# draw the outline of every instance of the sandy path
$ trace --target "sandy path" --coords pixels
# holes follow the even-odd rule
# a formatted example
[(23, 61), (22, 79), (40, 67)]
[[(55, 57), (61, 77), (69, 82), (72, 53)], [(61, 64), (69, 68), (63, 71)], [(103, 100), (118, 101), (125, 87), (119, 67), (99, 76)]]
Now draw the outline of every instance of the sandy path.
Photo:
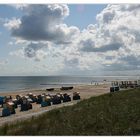
[[(39, 90), (32, 90), (22, 91), (6, 93), (0, 93), (0, 97), (2, 95), (12, 95), (13, 97), (18, 94), (22, 94), (25, 95), (30, 92), (32, 92), (34, 94), (48, 93), (50, 94), (59, 93), (57, 92), (67, 93), (71, 95), (72, 98), (72, 93), (76, 91), (79, 92), (80, 92), (81, 100), (89, 98), (93, 96), (98, 96), (109, 92), (109, 89), (110, 85), (100, 85), (96, 86), (90, 85), (82, 85), (80, 86), (75, 86), (74, 89), (67, 91), (60, 91), (60, 89), (55, 89), (55, 91), (51, 92), (49, 92), (43, 89)], [(22, 112), (20, 112), (20, 108), (19, 106), (16, 110), (16, 114), (6, 117), (0, 117), (0, 125), (3, 125), (5, 123), (15, 122), (17, 120), (21, 120), (29, 118), (33, 116), (36, 116), (43, 113), (53, 109), (58, 108), (63, 106), (67, 106), (72, 105), (78, 102), (76, 101), (71, 101), (71, 102), (59, 104), (60, 105), (54, 105), (47, 107), (43, 107), (43, 108), (38, 104), (33, 103), (33, 109), (28, 111)], [(0, 114), (1, 116), (2, 109), (1, 107), (0, 110)]]
[(16, 112), (20, 112), (13, 115), (6, 117), (1, 117), (0, 120), (0, 126), (6, 123), (12, 123), (16, 121), (19, 121), (24, 120), (30, 118), (34, 116), (34, 117), (49, 111), (53, 109), (54, 109), (66, 106), (70, 106), (75, 104), (79, 101), (71, 101), (73, 102), (63, 103), (58, 105), (54, 105), (47, 107), (45, 107), (41, 108), (40, 105), (36, 105), (34, 109), (33, 107), (33, 109), (28, 111), (22, 112), (19, 111), (19, 107), (16, 111)]

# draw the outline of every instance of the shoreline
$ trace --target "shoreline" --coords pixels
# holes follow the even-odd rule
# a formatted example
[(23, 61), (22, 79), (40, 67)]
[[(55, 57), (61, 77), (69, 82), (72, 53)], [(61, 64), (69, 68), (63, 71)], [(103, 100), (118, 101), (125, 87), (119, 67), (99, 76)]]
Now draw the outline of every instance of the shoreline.
[(41, 86), (36, 88), (34, 87), (35, 88), (30, 88), (18, 89), (10, 91), (9, 90), (7, 91), (0, 91), (0, 94), (4, 94), (5, 92), (5, 94), (10, 93), (18, 92), (16, 93), (20, 92), (31, 91), (46, 90), (48, 88), (52, 88), (59, 89), (63, 86), (80, 86), (91, 85), (93, 84), (83, 84), (79, 83), (81, 84), (40, 84)]
[(42, 92), (40, 91), (45, 92), (51, 92), (46, 90), (48, 88), (54, 88), (55, 90), (54, 91), (60, 92), (64, 92), (59, 89), (63, 86), (65, 87), (66, 86), (73, 86), (74, 88), (77, 87), (75, 88), (80, 87), (92, 86), (95, 87), (105, 85), (110, 85), (110, 82), (105, 84), (102, 82), (98, 82), (98, 85), (90, 84), (64, 84), (60, 85), (62, 84), (56, 84), (59, 85), (55, 87), (55, 86), (46, 87), (48, 86), (45, 87), (35, 88), (22, 89), (20, 90), (16, 89), (18, 90), (8, 91), (0, 91), (0, 96), (2, 96), (6, 95), (7, 97), (7, 95), (22, 94), (23, 92), (23, 94), (27, 92)]
[[(34, 90), (32, 89), (24, 91), (10, 92), (6, 93), (0, 93), (0, 96), (4, 95), (8, 96), (11, 95), (14, 99), (17, 94), (25, 95), (30, 92), (37, 95), (42, 93), (44, 93), (42, 92), (51, 94), (62, 93), (68, 93), (71, 97), (72, 99), (73, 92), (80, 92), (81, 100), (87, 99), (94, 96), (98, 96), (109, 93), (109, 89), (110, 85), (109, 84), (106, 84), (102, 85), (87, 85), (73, 86), (75, 87), (71, 90), (61, 91), (60, 88), (55, 88), (55, 90), (50, 92), (51, 91), (41, 90), (40, 89)], [(8, 124), (19, 120), (23, 120), (29, 118), (33, 116), (36, 116), (43, 113), (44, 112), (50, 111), (50, 110), (65, 106), (76, 104), (76, 103), (80, 101), (72, 101), (74, 100), (70, 101), (72, 102), (62, 103), (58, 105), (53, 105), (46, 107), (41, 107), (41, 105), (39, 104), (33, 103), (33, 108), (32, 110), (20, 112), (20, 108), (19, 106), (16, 110), (16, 114), (10, 115), (12, 116), (4, 117), (0, 117), (0, 126), (1, 126), (6, 123), (8, 123)], [(0, 110), (0, 114), (1, 116), (2, 109), (1, 107)]]

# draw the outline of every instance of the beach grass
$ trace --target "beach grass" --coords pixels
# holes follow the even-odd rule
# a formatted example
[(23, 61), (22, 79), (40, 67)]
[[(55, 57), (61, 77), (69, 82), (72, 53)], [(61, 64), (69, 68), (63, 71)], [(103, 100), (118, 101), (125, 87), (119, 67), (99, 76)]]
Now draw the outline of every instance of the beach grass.
[(74, 136), (79, 135), (79, 136), (88, 135), (92, 136), (113, 135), (140, 135), (140, 89), (138, 88), (136, 89), (127, 90), (116, 92), (117, 93), (103, 95), (96, 97), (91, 97), (90, 99), (86, 99), (76, 104), (76, 105), (64, 107), (57, 109), (52, 110), (39, 116), (30, 118), (30, 119), (14, 123), (15, 124), (6, 124), (0, 127), (0, 135), (33, 135), (31, 136), (38, 135), (43, 135), (66, 136), (70, 136), (70, 135)]

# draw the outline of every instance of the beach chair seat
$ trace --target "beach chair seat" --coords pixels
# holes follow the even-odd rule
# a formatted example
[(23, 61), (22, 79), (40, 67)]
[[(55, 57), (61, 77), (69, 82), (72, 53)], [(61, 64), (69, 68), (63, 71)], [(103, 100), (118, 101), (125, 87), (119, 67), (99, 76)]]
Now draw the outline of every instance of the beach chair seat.
[(55, 96), (55, 97), (52, 98), (52, 104), (55, 104), (53, 105), (57, 104), (61, 104), (61, 99), (60, 98)]
[(5, 107), (9, 109), (11, 114), (15, 114), (16, 113), (15, 110), (15, 106), (14, 102), (10, 101), (11, 102), (7, 102), (5, 105)]
[(80, 100), (80, 96), (79, 95), (75, 95), (74, 97), (73, 95), (73, 100)]
[(33, 100), (31, 101), (32, 103), (37, 102), (35, 100), (36, 96), (31, 93), (30, 93), (26, 95), (30, 98), (29, 99)]
[(8, 116), (12, 115), (11, 114), (10, 110), (8, 108), (4, 108), (2, 111), (2, 115), (3, 117)]
[(17, 105), (18, 105), (22, 104), (22, 100), (20, 99), (17, 100)]
[(64, 95), (63, 100), (63, 102), (67, 102), (71, 101), (71, 97), (68, 95)]
[(21, 104), (21, 110), (19, 111), (27, 111), (28, 109), (28, 108), (27, 104)]
[(61, 104), (61, 99), (60, 101), (58, 100), (54, 100), (52, 101), (53, 105), (57, 104)]
[(37, 102), (37, 99), (34, 95), (33, 97), (29, 97), (31, 98), (33, 103)]
[(41, 102), (41, 107), (44, 107), (52, 105), (51, 104), (51, 102), (47, 101), (43, 102)]
[(3, 105), (4, 101), (4, 97), (0, 97), (0, 105)]
[(80, 100), (80, 93), (78, 92), (74, 92), (73, 95), (73, 100)]
[(17, 103), (17, 105), (19, 105), (23, 103), (23, 101), (22, 96), (16, 95)]
[(110, 93), (113, 93), (120, 90), (119, 86), (112, 86), (114, 87), (110, 87)]
[(37, 102), (35, 103), (40, 104), (41, 104), (42, 100), (42, 98), (40, 94), (37, 98)]

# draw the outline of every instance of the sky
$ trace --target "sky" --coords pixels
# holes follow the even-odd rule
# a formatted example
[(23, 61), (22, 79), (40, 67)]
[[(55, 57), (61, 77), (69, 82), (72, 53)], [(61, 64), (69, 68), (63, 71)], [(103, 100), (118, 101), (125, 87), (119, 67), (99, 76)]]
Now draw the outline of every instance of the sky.
[(0, 76), (25, 76), (70, 75), (92, 75), (96, 76), (107, 75), (115, 76), (126, 75), (139, 75), (140, 71), (140, 5), (130, 4), (88, 4), (47, 4), (40, 5), (38, 4), (34, 5), (24, 4), (4, 5), (0, 4)]

